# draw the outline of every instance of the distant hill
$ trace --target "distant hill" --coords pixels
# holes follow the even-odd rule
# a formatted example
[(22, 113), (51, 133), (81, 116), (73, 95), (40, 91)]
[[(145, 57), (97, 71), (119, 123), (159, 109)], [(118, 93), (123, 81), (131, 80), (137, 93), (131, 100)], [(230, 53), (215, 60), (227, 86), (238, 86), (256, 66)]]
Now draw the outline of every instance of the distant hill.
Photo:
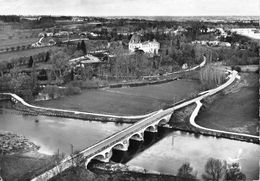
[(251, 20), (258, 21), (258, 16), (108, 16), (105, 18), (112, 19), (122, 19), (120, 18), (129, 19), (141, 19), (148, 20), (165, 21), (230, 21), (247, 20)]

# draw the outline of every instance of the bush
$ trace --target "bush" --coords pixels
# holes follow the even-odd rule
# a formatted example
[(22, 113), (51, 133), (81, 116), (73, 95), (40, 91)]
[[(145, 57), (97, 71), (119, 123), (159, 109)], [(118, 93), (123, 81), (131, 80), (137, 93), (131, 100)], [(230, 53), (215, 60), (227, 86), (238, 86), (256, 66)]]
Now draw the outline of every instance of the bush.
[(81, 93), (81, 89), (78, 87), (74, 87), (70, 86), (66, 89), (66, 93), (64, 94), (69, 95), (73, 95), (80, 94)]
[(231, 70), (236, 70), (237, 72), (241, 72), (241, 67), (239, 66), (231, 66)]
[(47, 94), (53, 99), (64, 96), (79, 94), (81, 93), (81, 89), (79, 87), (73, 86), (64, 87), (60, 87), (56, 85), (47, 85), (47, 86), (43, 88), (42, 93)]
[(69, 86), (76, 87), (78, 87), (82, 89), (97, 88), (101, 87), (99, 86), (105, 86), (109, 84), (105, 81), (97, 79), (98, 80), (88, 80), (82, 81), (84, 80), (79, 80), (71, 81), (69, 84)]

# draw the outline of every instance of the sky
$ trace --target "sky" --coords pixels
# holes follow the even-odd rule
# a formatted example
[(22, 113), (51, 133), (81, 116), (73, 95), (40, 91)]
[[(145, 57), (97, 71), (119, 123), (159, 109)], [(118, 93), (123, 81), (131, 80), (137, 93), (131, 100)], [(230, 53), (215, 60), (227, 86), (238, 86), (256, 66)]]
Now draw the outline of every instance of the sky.
[(62, 15), (85, 16), (209, 16), (220, 15), (225, 16), (229, 15), (248, 16), (260, 16), (260, 0), (0, 0), (0, 14), (33, 15)]

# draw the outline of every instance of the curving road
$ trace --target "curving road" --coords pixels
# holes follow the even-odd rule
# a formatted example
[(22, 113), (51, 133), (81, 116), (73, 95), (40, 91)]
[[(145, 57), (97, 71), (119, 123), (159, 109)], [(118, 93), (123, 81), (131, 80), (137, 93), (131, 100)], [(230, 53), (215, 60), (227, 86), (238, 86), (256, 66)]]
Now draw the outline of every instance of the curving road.
[(196, 102), (197, 105), (193, 112), (190, 118), (190, 124), (195, 127), (203, 130), (215, 132), (220, 133), (228, 134), (232, 135), (243, 136), (251, 138), (256, 138), (260, 139), (260, 137), (258, 136), (251, 135), (247, 134), (232, 132), (224, 131), (203, 127), (197, 124), (195, 121), (196, 116), (197, 116), (202, 105), (202, 104), (199, 100), (197, 101)]
[(69, 113), (78, 114), (89, 115), (103, 117), (117, 118), (128, 119), (142, 119), (146, 117), (150, 116), (157, 112), (157, 111), (152, 112), (144, 115), (128, 116), (120, 116), (108, 114), (103, 114), (87, 112), (77, 111), (62, 109), (51, 108), (45, 107), (35, 106), (28, 103), (22, 99), (22, 98), (15, 94), (11, 93), (0, 93), (2, 95), (8, 95), (10, 96), (25, 106), (30, 108), (41, 109), (39, 110), (54, 111), (65, 112)]

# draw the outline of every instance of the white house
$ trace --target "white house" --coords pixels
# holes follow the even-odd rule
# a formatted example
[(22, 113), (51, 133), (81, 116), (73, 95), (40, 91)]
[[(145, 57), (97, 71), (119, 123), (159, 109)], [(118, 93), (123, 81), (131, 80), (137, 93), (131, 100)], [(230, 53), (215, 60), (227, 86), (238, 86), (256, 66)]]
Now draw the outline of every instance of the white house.
[(146, 53), (153, 53), (158, 54), (158, 50), (160, 49), (160, 43), (158, 42), (154, 39), (153, 41), (149, 41), (141, 42), (141, 36), (136, 34), (133, 34), (130, 40), (129, 45), (129, 50), (130, 52), (134, 52), (137, 49), (142, 50)]

